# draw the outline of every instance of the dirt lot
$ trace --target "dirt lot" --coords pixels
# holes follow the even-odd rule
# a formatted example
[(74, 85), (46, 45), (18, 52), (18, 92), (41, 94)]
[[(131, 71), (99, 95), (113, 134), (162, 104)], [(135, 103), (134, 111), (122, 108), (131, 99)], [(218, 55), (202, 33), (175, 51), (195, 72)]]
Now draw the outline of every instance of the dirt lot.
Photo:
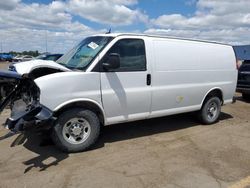
[[(203, 126), (198, 123), (191, 114), (186, 114), (154, 119), (150, 120), (109, 126), (104, 128), (103, 133), (95, 148), (90, 151), (76, 154), (67, 154), (59, 152), (52, 143), (41, 144), (41, 137), (37, 135), (30, 135), (24, 144), (16, 147), (10, 147), (11, 143), (18, 137), (16, 136), (0, 141), (0, 188), (11, 187), (46, 187), (84, 187), (91, 188), (106, 187), (110, 188), (145, 187), (155, 188), (160, 187), (165, 188), (169, 187), (212, 188), (222, 187), (241, 188), (250, 186), (250, 104), (238, 97), (237, 103), (228, 105), (223, 108), (219, 123), (209, 126)], [(0, 121), (1, 125), (8, 114), (7, 110), (1, 114)], [(2, 126), (0, 129), (0, 137), (8, 132)], [(1, 67), (8, 66), (1, 63)]]
[(4, 69), (7, 70), (10, 63), (8, 62), (4, 62), (0, 61), (0, 69)]
[[(60, 152), (51, 144), (43, 146), (40, 145), (41, 139), (38, 135), (31, 135), (23, 145), (14, 147), (10, 147), (16, 136), (0, 141), (1, 154), (0, 155), (0, 187), (86, 187), (91, 188), (106, 187), (110, 188), (115, 187), (134, 187), (138, 188), (143, 187), (200, 187), (206, 187), (210, 188), (223, 187), (245, 187), (250, 186), (250, 103), (245, 102), (239, 97), (238, 103), (225, 106), (219, 122), (210, 126), (203, 126), (196, 122), (191, 114), (179, 115), (105, 127), (102, 135), (97, 145), (93, 150), (76, 154), (65, 154)], [(8, 111), (4, 111), (0, 119), (0, 123), (4, 123), (4, 118), (8, 115)], [(4, 135), (7, 131), (1, 127), (0, 135)]]

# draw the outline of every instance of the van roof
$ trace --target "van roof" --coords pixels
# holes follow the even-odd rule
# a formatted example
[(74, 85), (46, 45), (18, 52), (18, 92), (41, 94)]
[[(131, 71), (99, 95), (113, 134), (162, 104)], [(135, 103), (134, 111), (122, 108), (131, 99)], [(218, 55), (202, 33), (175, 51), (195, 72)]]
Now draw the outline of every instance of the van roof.
[(109, 33), (105, 34), (97, 34), (94, 36), (108, 36), (112, 37), (125, 36), (135, 36), (150, 37), (163, 38), (170, 39), (185, 40), (190, 41), (201, 42), (217, 44), (223, 45), (232, 46), (232, 45), (224, 43), (219, 42), (211, 41), (196, 39), (186, 38), (171, 36), (155, 35), (144, 34), (134, 33)]

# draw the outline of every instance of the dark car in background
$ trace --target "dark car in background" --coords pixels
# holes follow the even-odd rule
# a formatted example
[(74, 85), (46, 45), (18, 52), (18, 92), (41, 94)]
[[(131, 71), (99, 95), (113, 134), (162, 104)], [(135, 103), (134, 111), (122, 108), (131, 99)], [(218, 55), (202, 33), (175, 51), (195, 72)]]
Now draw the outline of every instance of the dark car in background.
[(245, 99), (250, 100), (250, 60), (244, 60), (238, 71), (238, 77), (237, 88), (237, 92), (238, 92), (242, 93), (242, 97)]
[(0, 61), (7, 61), (11, 62), (13, 60), (13, 56), (11, 54), (7, 53), (0, 53)]

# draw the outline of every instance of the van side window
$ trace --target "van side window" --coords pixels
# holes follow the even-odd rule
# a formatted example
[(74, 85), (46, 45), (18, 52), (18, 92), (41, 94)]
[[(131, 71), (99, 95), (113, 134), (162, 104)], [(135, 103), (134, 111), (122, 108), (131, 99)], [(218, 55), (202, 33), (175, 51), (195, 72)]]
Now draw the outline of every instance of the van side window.
[[(120, 68), (111, 71), (119, 72), (138, 71), (145, 71), (146, 69), (146, 63), (145, 48), (144, 41), (141, 39), (121, 39), (115, 43), (107, 53), (106, 56), (112, 53), (116, 53), (120, 55)], [(103, 62), (105, 62), (105, 56)]]

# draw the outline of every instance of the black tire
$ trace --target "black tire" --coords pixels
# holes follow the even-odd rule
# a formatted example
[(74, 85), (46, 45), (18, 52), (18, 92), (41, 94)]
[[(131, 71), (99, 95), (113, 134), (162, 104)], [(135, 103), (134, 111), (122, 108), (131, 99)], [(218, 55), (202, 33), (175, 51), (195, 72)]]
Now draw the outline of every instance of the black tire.
[(250, 101), (250, 94), (242, 93), (242, 97), (243, 99), (248, 101), (249, 99)]
[[(100, 132), (100, 123), (99, 119), (95, 113), (89, 110), (81, 108), (75, 108), (68, 110), (61, 114), (58, 118), (56, 122), (54, 127), (53, 127), (51, 136), (53, 141), (58, 148), (65, 152), (79, 152), (84, 151), (88, 149), (95, 143), (99, 136)], [(72, 129), (76, 128), (77, 123), (82, 124), (80, 123), (84, 124), (87, 122), (88, 128), (87, 126), (89, 132), (84, 141), (78, 143), (77, 139), (73, 133)], [(81, 133), (84, 132), (83, 134), (84, 136), (86, 127), (82, 127), (82, 129)], [(80, 128), (78, 126), (78, 132)], [(81, 120), (82, 122), (79, 121)]]
[(220, 115), (221, 109), (221, 100), (217, 97), (211, 97), (207, 99), (206, 99), (203, 104), (201, 110), (199, 112), (199, 119), (201, 122), (202, 123), (206, 125), (212, 124), (218, 121)]

